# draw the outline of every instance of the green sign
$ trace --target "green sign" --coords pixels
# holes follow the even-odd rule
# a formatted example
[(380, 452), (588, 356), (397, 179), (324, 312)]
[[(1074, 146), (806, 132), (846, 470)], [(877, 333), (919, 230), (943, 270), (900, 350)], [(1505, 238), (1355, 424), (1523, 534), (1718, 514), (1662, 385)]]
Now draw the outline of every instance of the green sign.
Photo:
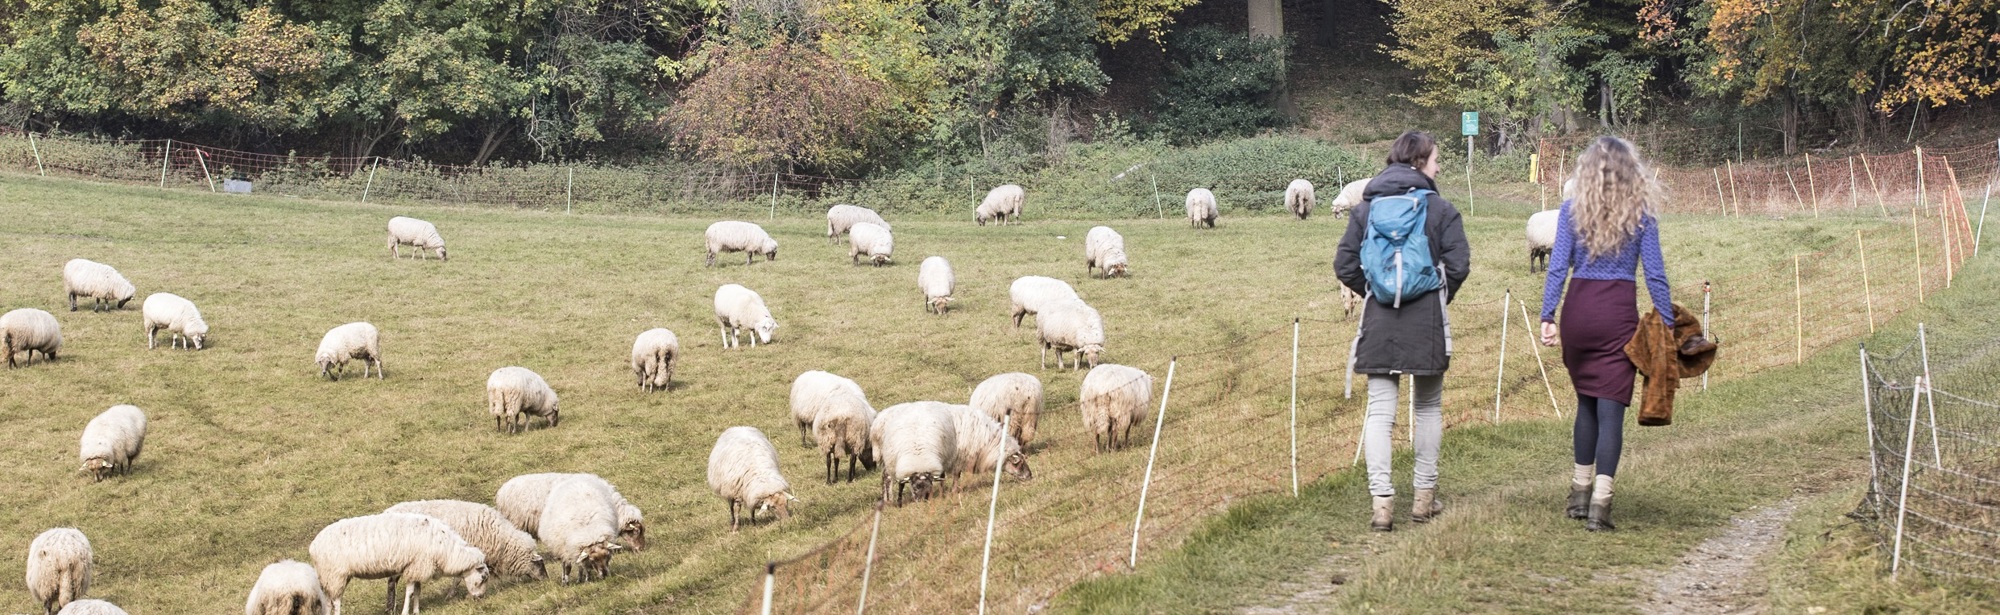
[(1475, 111), (1467, 111), (1462, 113), (1462, 136), (1476, 136), (1479, 132), (1479, 114)]

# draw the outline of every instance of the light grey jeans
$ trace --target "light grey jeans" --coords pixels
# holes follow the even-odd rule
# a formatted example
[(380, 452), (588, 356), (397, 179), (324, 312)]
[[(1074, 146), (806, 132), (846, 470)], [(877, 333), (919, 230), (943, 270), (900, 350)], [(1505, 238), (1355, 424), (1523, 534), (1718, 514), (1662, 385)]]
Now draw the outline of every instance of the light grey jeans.
[[(1395, 492), (1391, 482), (1392, 436), (1398, 410), (1399, 377), (1392, 375), (1372, 375), (1368, 376), (1368, 400), (1363, 430), (1369, 492), (1375, 496), (1393, 496)], [(1438, 475), (1437, 466), (1443, 425), (1441, 403), (1443, 376), (1411, 376), (1414, 384), (1414, 489), (1435, 489)]]

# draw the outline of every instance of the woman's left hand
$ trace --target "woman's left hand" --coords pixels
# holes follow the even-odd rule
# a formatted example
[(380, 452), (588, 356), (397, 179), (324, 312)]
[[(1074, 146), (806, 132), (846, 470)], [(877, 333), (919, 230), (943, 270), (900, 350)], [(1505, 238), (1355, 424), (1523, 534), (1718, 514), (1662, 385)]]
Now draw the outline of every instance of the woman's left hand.
[(1544, 346), (1553, 347), (1558, 345), (1558, 331), (1556, 323), (1546, 322), (1541, 323), (1541, 342)]

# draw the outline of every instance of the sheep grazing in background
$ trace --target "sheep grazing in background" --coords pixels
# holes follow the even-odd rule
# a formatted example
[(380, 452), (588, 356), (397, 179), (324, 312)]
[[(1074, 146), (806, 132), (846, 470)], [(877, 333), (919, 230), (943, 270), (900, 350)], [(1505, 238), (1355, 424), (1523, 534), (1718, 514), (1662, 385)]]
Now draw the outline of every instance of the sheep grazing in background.
[(487, 566), (498, 573), (514, 577), (537, 580), (546, 578), (546, 569), (543, 558), (536, 551), (535, 538), (516, 527), (495, 508), (480, 503), (451, 500), (424, 500), (396, 504), (382, 512), (426, 515), (442, 521), (473, 546), (485, 553)]
[(841, 402), (857, 399), (866, 404), (865, 394), (859, 385), (850, 379), (820, 370), (814, 370), (800, 373), (792, 384), (789, 397), (791, 416), (799, 432), (801, 447), (810, 447), (814, 444), (809, 439), (811, 430), (818, 413), (826, 408), (838, 394)]
[(189, 300), (171, 293), (155, 293), (148, 296), (142, 304), (142, 318), (149, 349), (156, 348), (156, 333), (162, 328), (172, 333), (172, 348), (190, 347), (197, 350), (202, 349), (209, 329), (195, 305)]
[(1010, 286), (1011, 314), (1015, 327), (1019, 329), (1025, 315), (1037, 315), (1048, 307), (1079, 299), (1075, 290), (1064, 281), (1042, 276), (1024, 276), (1013, 281)]
[(1011, 415), (1011, 419), (1005, 419), (1011, 435), (1025, 448), (1035, 437), (1039, 414), (1044, 408), (1044, 392), (1042, 382), (1033, 375), (1019, 372), (1011, 372), (997, 375), (987, 379), (976, 387), (970, 398), (970, 405), (981, 410), (998, 422)]
[(315, 569), (307, 564), (288, 559), (267, 565), (260, 574), (248, 597), (245, 608), (245, 615), (327, 615), (331, 609), (331, 601), (321, 587)]
[(545, 428), (552, 428), (560, 422), (559, 398), (543, 377), (523, 367), (507, 366), (491, 372), (486, 387), (489, 410), (495, 420), (496, 430), (508, 433), (519, 433), (526, 430), (529, 416), (539, 416), (545, 418)]
[(1046, 370), (1046, 353), (1053, 348), (1058, 355), (1058, 368), (1062, 369), (1064, 353), (1075, 351), (1079, 355), (1073, 368), (1079, 368), (1086, 359), (1092, 367), (1097, 366), (1105, 343), (1105, 336), (1102, 318), (1096, 310), (1080, 300), (1074, 300), (1052, 306), (1037, 315), (1037, 329), (1038, 339), (1041, 350), (1041, 367)]
[(56, 615), (130, 615), (127, 611), (110, 602), (96, 599), (86, 599), (72, 602), (56, 613)]
[(674, 367), (680, 353), (677, 337), (672, 331), (664, 328), (654, 328), (641, 333), (635, 340), (630, 357), (631, 366), (637, 378), (639, 387), (647, 392), (670, 390)]
[(1185, 202), (1187, 218), (1194, 228), (1214, 228), (1218, 215), (1218, 208), (1215, 196), (1208, 188), (1194, 188), (1187, 194)]
[(599, 484), (610, 496), (610, 501), (617, 513), (618, 534), (634, 551), (643, 551), (646, 545), (643, 511), (625, 499), (613, 485), (595, 474), (581, 473), (537, 473), (518, 476), (509, 480), (500, 487), (495, 498), (496, 509), (513, 525), (532, 536), (538, 536), (541, 516), (549, 494), (558, 483), (574, 478), (579, 478)]
[(942, 402), (920, 401), (894, 405), (881, 411), (870, 427), (870, 446), (882, 471), (881, 502), (891, 502), (890, 486), (895, 485), (894, 504), (901, 507), (906, 486), (913, 499), (921, 503), (942, 487), (944, 475), (949, 471), (957, 449), (956, 428)]
[(929, 256), (921, 263), (918, 278), (918, 285), (925, 298), (926, 310), (941, 315), (945, 313), (949, 304), (955, 300), (952, 296), (955, 290), (955, 274), (949, 262), (941, 256)]
[(706, 266), (713, 266), (719, 253), (746, 252), (746, 264), (753, 264), (756, 256), (760, 254), (765, 255), (768, 261), (775, 261), (779, 244), (760, 226), (754, 223), (739, 221), (720, 221), (709, 226), (705, 232), (707, 256)]
[(442, 262), (448, 260), (445, 244), (435, 225), (427, 221), (401, 216), (390, 218), (387, 226), (388, 234), (387, 245), (392, 253), (392, 259), (400, 257), (399, 246), (408, 245), (414, 248), (413, 258), (421, 256), (427, 260), (429, 253), (425, 250), (434, 250)]
[(93, 311), (122, 309), (136, 293), (136, 288), (116, 270), (110, 266), (85, 259), (77, 258), (67, 262), (63, 271), (63, 279), (70, 311), (77, 311), (76, 299), (80, 296), (93, 298)]
[(748, 508), (750, 522), (754, 524), (759, 510), (772, 510), (778, 519), (789, 517), (789, 503), (796, 500), (789, 491), (789, 484), (780, 473), (776, 448), (763, 432), (753, 427), (737, 426), (725, 430), (719, 437), (709, 457), (707, 469), (707, 482), (712, 491), (728, 503), (730, 515), (730, 528), (733, 533), (739, 528), (738, 505)]
[(1364, 178), (1347, 183), (1342, 189), (1330, 205), (1330, 212), (1337, 217), (1342, 216), (1364, 201), (1366, 187), (1373, 178)]
[(867, 208), (845, 204), (836, 204), (827, 210), (827, 235), (830, 243), (835, 243), (840, 235), (847, 234), (854, 225), (860, 223), (874, 224), (886, 229), (893, 228), (876, 211)]
[(982, 226), (991, 220), (997, 220), (1000, 224), (1006, 225), (1010, 216), (1018, 225), (1025, 199), (1025, 191), (1021, 186), (1014, 184), (1005, 184), (991, 189), (975, 210), (975, 222)]
[(955, 428), (953, 460), (950, 465), (954, 483), (962, 484), (961, 479), (968, 472), (980, 477), (1003, 467), (1006, 474), (1020, 480), (1032, 479), (1032, 471), (1028, 464), (1026, 454), (1018, 440), (1007, 434), (1001, 423), (987, 416), (984, 411), (972, 406), (945, 404), (942, 409), (950, 418)]
[(1093, 434), (1098, 451), (1117, 450), (1129, 445), (1130, 428), (1143, 420), (1152, 397), (1152, 377), (1140, 369), (1115, 364), (1105, 364), (1094, 367), (1084, 378), (1081, 385), (1079, 400), (1084, 424)]
[(1559, 220), (1560, 210), (1547, 210), (1531, 215), (1527, 221), (1525, 231), (1528, 253), (1528, 258), (1531, 272), (1545, 270), (1554, 245)]
[(593, 571), (600, 580), (608, 576), (610, 557), (624, 548), (616, 542), (618, 535), (616, 496), (604, 481), (581, 477), (569, 477), (557, 483), (550, 491), (540, 516), (539, 535), (542, 542), (563, 565), (562, 583), (570, 583), (572, 567), (576, 569), (578, 582), (589, 581)]
[(858, 264), (859, 257), (865, 255), (870, 257), (872, 264), (878, 267), (891, 263), (893, 246), (893, 237), (888, 229), (871, 223), (860, 223), (852, 226), (850, 230), (850, 263)]
[[(835, 482), (839, 455), (846, 455), (849, 463), (848, 479), (851, 483), (855, 472), (854, 465), (868, 453), (868, 429), (876, 413), (859, 385), (852, 380), (823, 371), (808, 371), (795, 378), (790, 397), (791, 415), (800, 432), (802, 446), (809, 446), (808, 431), (816, 443), (826, 462), (828, 484)], [(873, 460), (867, 460), (868, 468), (873, 469)]]
[(1284, 197), (1286, 208), (1301, 221), (1308, 218), (1315, 203), (1314, 185), (1308, 180), (1302, 178), (1293, 180), (1288, 186)]
[[(44, 361), (55, 360), (62, 344), (60, 324), (53, 315), (43, 310), (31, 308), (19, 308), (0, 315), (0, 339), (4, 339), (8, 367), (12, 368), (32, 360), (36, 351), (42, 352)], [(17, 363), (16, 353), (25, 353), (24, 357)]]
[(740, 347), (739, 335), (745, 328), (752, 332), (751, 342), (754, 349), (760, 340), (766, 344), (771, 343), (772, 334), (778, 326), (761, 296), (747, 288), (737, 284), (727, 284), (718, 288), (714, 299), (715, 313), (720, 326), (725, 348)]
[(74, 528), (54, 528), (41, 533), (30, 544), (26, 564), (26, 581), (31, 597), (44, 608), (45, 614), (53, 613), (84, 596), (91, 582), (93, 563), (93, 551), (87, 538), (81, 531)]
[(368, 375), (368, 368), (372, 364), (379, 380), (385, 378), (382, 366), (379, 332), (372, 324), (365, 322), (355, 322), (338, 326), (328, 331), (323, 338), (315, 354), (315, 361), (322, 375), (338, 381), (349, 359), (360, 359), (364, 367), (363, 379)]
[(470, 595), (477, 598), (485, 594), (485, 582), (490, 573), (484, 553), (471, 545), (441, 520), (429, 516), (401, 513), (384, 513), (339, 520), (323, 528), (312, 541), (308, 550), (322, 586), (332, 601), (334, 615), (341, 615), (346, 585), (356, 579), (388, 579), (387, 612), (395, 612), (397, 583), (407, 582), (402, 613), (407, 615), (421, 608), (418, 604), (422, 584), (442, 576), (461, 576)]
[(1122, 235), (1107, 226), (1096, 226), (1088, 231), (1085, 243), (1085, 257), (1087, 268), (1087, 275), (1094, 275), (1100, 267), (1105, 278), (1126, 275), (1128, 266)]
[(79, 456), (83, 472), (91, 473), (94, 481), (100, 481), (113, 474), (129, 474), (132, 464), (141, 452), (147, 429), (147, 418), (142, 410), (133, 405), (115, 405), (89, 421), (81, 436)]

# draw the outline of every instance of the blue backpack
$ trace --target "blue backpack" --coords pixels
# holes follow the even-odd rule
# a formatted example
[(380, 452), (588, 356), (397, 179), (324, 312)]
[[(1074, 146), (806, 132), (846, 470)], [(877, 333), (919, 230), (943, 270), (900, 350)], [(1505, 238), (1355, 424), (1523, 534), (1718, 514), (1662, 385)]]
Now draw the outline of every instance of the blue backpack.
[(1434, 192), (1424, 189), (1413, 189), (1403, 194), (1377, 196), (1370, 205), (1365, 235), (1360, 247), (1360, 262), (1368, 283), (1369, 293), (1377, 302), (1399, 308), (1404, 297), (1413, 297), (1442, 288), (1443, 282), (1440, 270), (1434, 263), (1424, 226), (1427, 220), (1427, 197)]

